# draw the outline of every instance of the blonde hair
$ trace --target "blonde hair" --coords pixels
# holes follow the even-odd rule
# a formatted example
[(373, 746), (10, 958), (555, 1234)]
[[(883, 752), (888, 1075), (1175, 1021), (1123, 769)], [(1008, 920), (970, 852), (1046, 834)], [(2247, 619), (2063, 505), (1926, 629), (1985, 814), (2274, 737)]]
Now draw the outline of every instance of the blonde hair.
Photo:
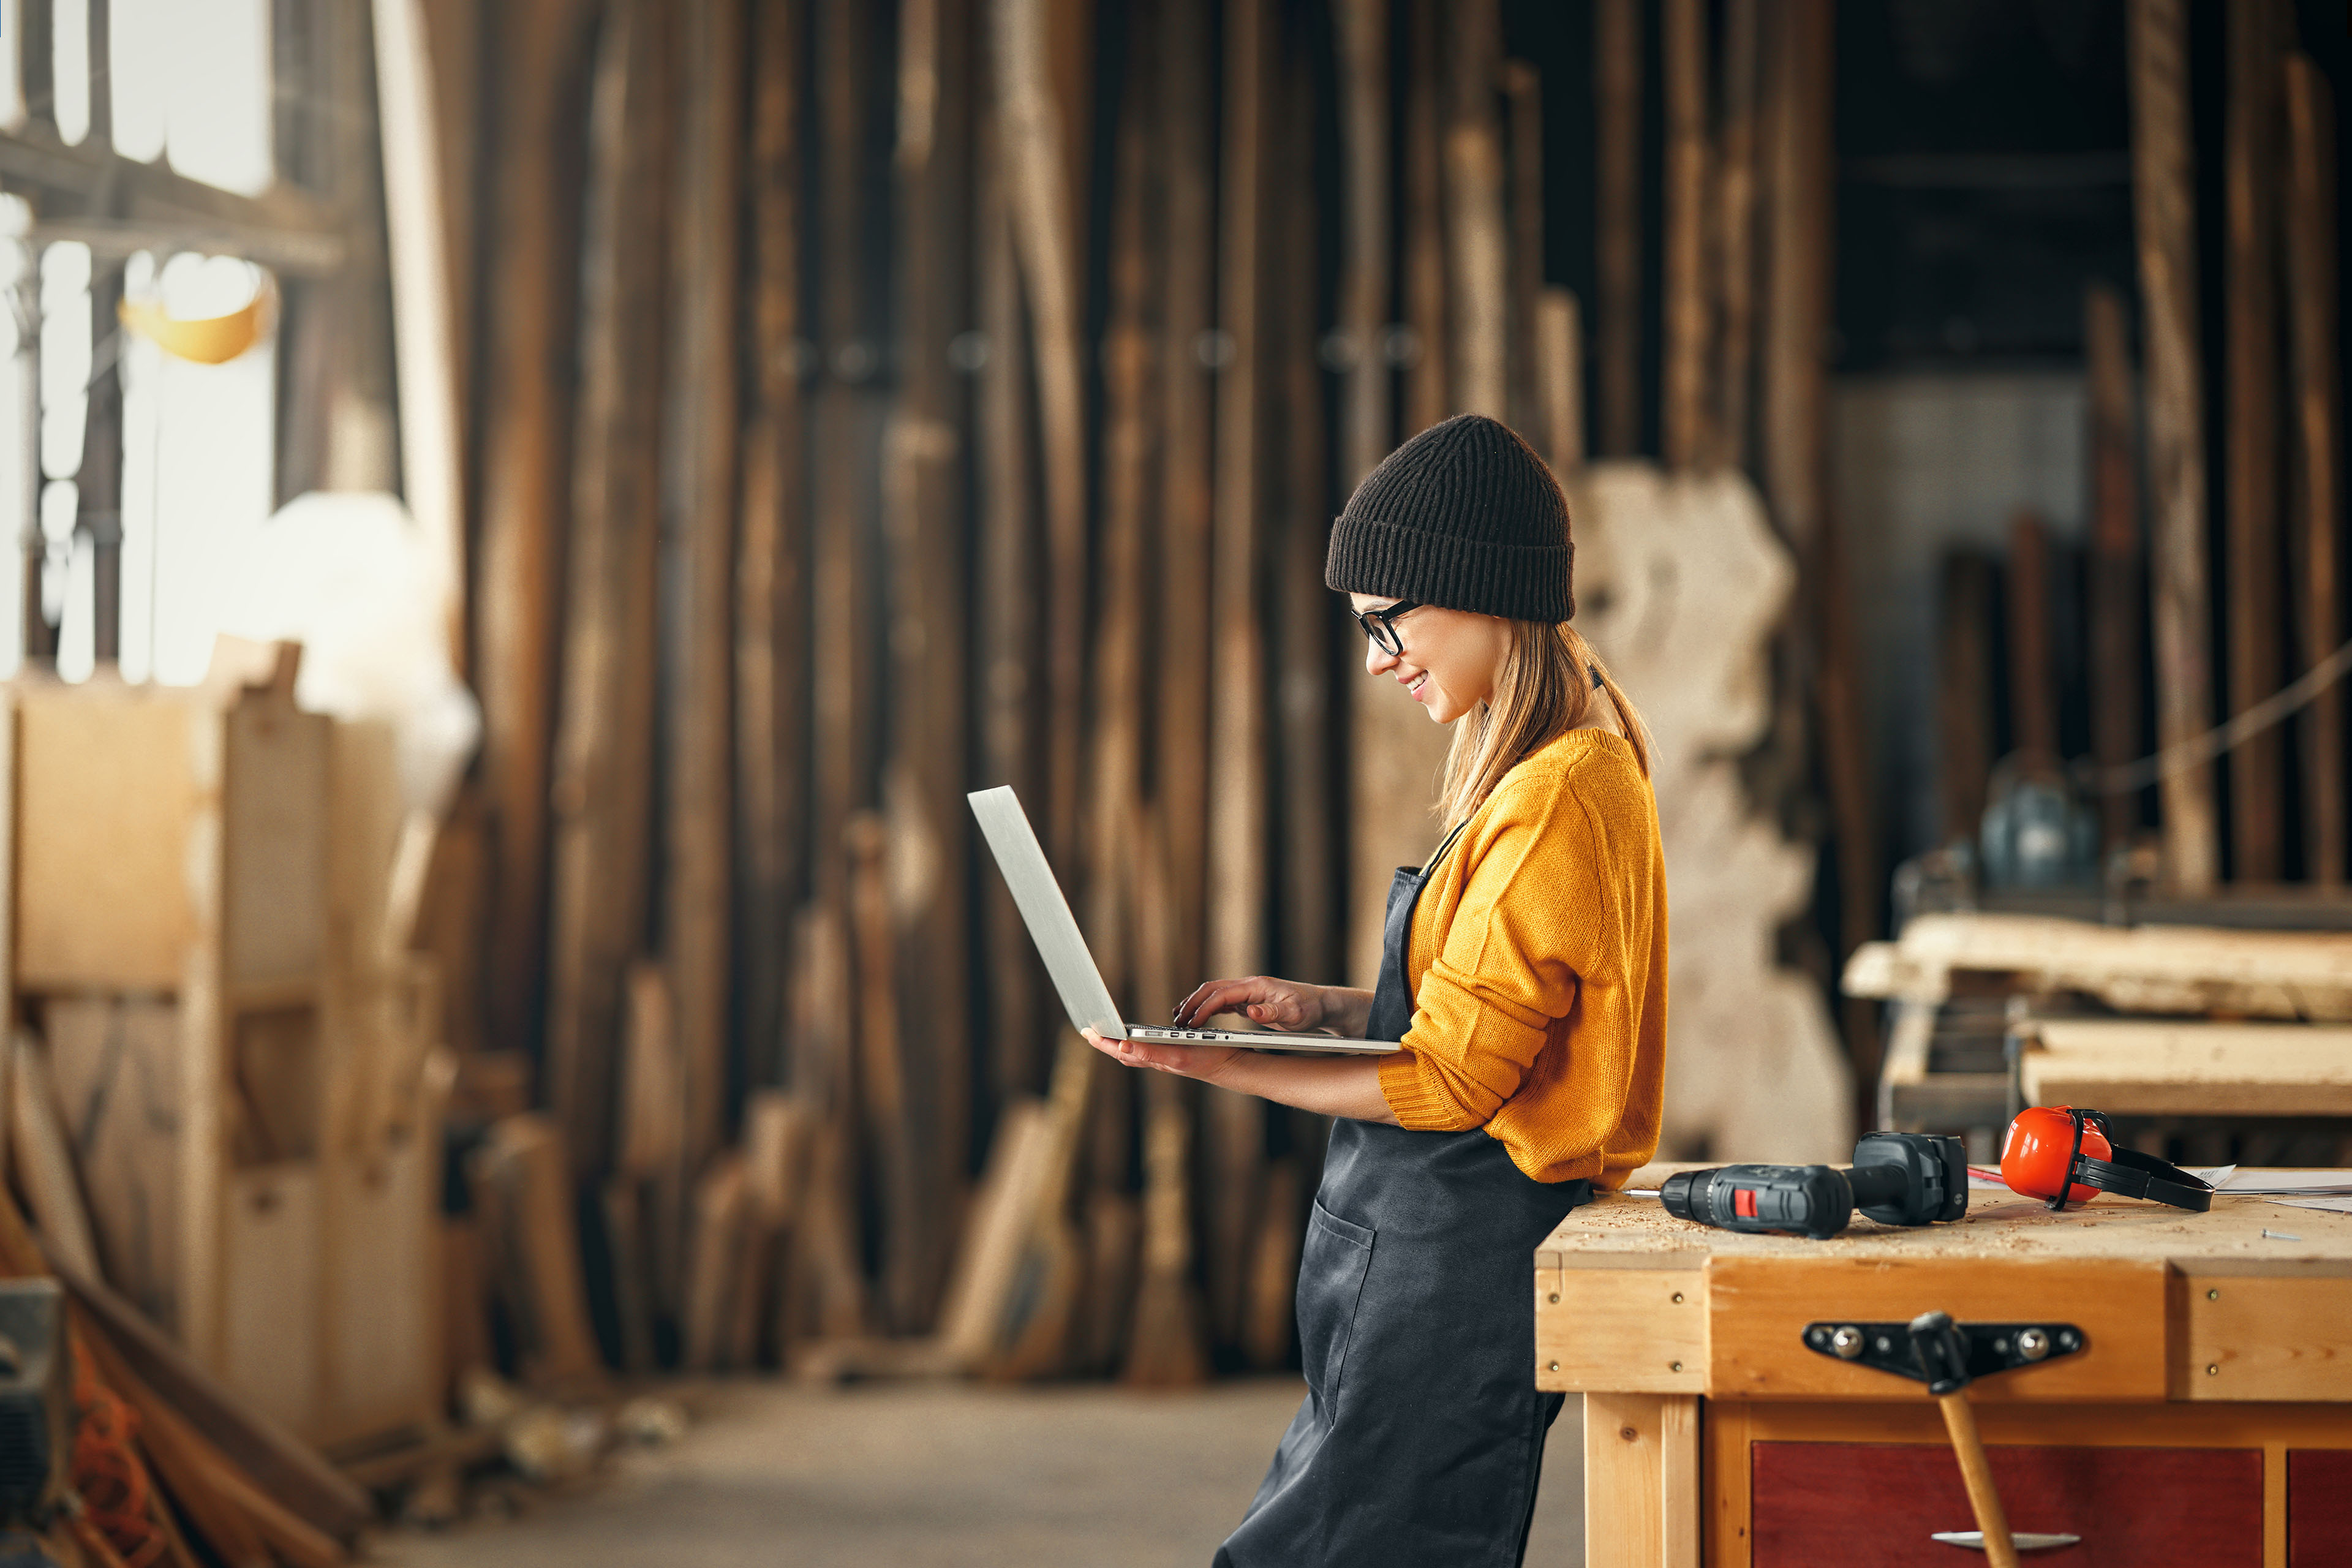
[(1510, 620), (1510, 641), (1490, 696), (1458, 721), (1445, 766), (1436, 811), (1448, 828), (1470, 816), (1511, 768), (1559, 736), (1589, 721), (1594, 702), (1605, 693), (1645, 778), (1649, 774), (1651, 737), (1641, 716), (1586, 640), (1570, 624)]

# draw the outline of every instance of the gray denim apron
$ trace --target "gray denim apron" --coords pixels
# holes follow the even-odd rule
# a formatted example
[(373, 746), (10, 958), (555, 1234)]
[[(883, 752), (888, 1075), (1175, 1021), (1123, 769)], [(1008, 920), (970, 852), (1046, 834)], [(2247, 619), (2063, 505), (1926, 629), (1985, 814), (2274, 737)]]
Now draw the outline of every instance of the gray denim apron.
[[(1328, 1563), (1355, 1568), (1504, 1568), (1522, 1562), (1547, 1432), (1564, 1398), (1534, 1389), (1532, 1252), (1560, 1219), (1592, 1196), (1588, 1180), (1547, 1184), (1528, 1179), (1485, 1129), (1440, 1134), (1337, 1118), (1303, 1247), (1296, 1307), (1307, 1390), (1246, 1516), (1216, 1554), (1215, 1568), (1297, 1568)], [(1382, 961), (1367, 1027), (1368, 1038), (1402, 1039), (1413, 1013), (1405, 958), (1415, 902), (1452, 837), (1425, 868), (1398, 868), (1386, 906)]]

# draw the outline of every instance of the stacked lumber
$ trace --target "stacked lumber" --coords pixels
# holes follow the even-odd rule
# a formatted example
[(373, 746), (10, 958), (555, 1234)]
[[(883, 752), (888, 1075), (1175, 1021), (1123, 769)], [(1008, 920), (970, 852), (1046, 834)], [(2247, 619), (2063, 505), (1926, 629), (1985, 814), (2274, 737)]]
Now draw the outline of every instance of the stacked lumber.
[[(2158, 925), (2121, 928), (2040, 917), (1975, 913), (1918, 916), (1896, 942), (1864, 945), (1846, 968), (1848, 994), (1891, 1002), (1895, 1012), (1881, 1100), (1890, 1124), (1979, 1135), (1988, 1143), (2020, 1104), (2076, 1104), (2105, 1110), (2143, 1151), (2204, 1163), (2337, 1164), (2352, 1151), (2352, 935), (2339, 932)], [(1979, 1037), (1973, 1053), (1958, 1048), (1965, 1032)]]

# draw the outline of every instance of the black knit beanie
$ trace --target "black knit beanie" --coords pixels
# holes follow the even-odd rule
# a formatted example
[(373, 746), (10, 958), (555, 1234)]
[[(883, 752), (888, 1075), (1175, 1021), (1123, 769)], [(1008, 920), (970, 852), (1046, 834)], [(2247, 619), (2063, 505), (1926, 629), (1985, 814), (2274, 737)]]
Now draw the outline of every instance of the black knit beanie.
[(1431, 426), (1400, 446), (1360, 483), (1332, 529), (1327, 561), (1326, 585), (1339, 592), (1374, 595), (1513, 619), (1556, 623), (1573, 617), (1571, 525), (1562, 491), (1547, 466), (1515, 432), (1491, 417), (1467, 413)]

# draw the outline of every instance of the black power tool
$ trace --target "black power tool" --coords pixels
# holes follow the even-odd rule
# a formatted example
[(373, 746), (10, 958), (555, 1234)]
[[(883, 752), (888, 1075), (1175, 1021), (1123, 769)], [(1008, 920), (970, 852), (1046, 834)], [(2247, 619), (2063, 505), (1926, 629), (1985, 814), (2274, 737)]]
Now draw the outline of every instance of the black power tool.
[(1734, 1231), (1800, 1233), (1819, 1240), (1844, 1230), (1856, 1209), (1883, 1225), (1918, 1226), (1959, 1218), (1967, 1210), (1967, 1166), (1961, 1140), (1948, 1136), (1874, 1131), (1857, 1142), (1851, 1171), (1816, 1165), (1740, 1164), (1674, 1173), (1664, 1180), (1660, 1194), (1665, 1209), (1676, 1217)]

